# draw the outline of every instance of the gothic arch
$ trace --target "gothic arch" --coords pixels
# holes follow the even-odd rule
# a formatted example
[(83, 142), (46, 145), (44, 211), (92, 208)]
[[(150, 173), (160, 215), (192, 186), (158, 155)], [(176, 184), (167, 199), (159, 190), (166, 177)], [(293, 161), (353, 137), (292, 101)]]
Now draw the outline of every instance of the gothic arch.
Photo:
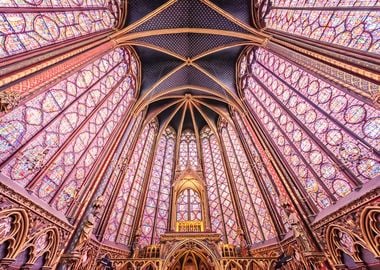
[(150, 270), (149, 267), (152, 267), (152, 269), (157, 270), (158, 268), (156, 264), (152, 262), (146, 262), (141, 268), (141, 270)]
[(225, 269), (228, 269), (229, 266), (234, 267), (240, 270), (243, 270), (243, 267), (237, 263), (233, 261), (230, 261), (226, 264)]
[(360, 247), (367, 248), (363, 241), (359, 236), (343, 227), (333, 224), (327, 228), (326, 234), (326, 238), (327, 246), (330, 252), (333, 261), (335, 265), (343, 264), (342, 253), (344, 253), (351, 257), (355, 262), (362, 262), (360, 255)]
[(361, 214), (360, 221), (360, 226), (363, 236), (364, 239), (367, 245), (369, 250), (374, 253), (375, 256), (379, 257), (380, 255), (380, 231), (378, 225), (377, 225), (380, 214), (380, 207), (378, 206), (369, 206), (364, 209)]
[(59, 242), (59, 233), (57, 228), (53, 227), (49, 227), (45, 229), (36, 233), (27, 243), (23, 248), (23, 250), (30, 248), (29, 258), (27, 262), (28, 265), (33, 265), (37, 260), (40, 256), (45, 256), (45, 261), (44, 266), (50, 267), (54, 265), (56, 261), (57, 257), (57, 253)]
[(4, 259), (15, 259), (16, 257), (21, 251), (25, 243), (28, 231), (29, 225), (29, 219), (25, 209), (14, 208), (5, 210), (0, 212), (0, 244), (7, 242), (9, 243), (7, 250), (7, 253)]
[(135, 265), (131, 262), (127, 262), (127, 263), (123, 265), (120, 269), (127, 270), (132, 270), (136, 269)]
[(194, 239), (187, 239), (177, 243), (168, 254), (166, 257), (166, 259), (163, 263), (162, 269), (167, 270), (169, 269), (170, 265), (174, 262), (179, 258), (181, 258), (184, 253), (190, 249), (186, 246), (192, 245), (197, 246), (199, 247), (199, 251), (201, 250), (203, 252), (200, 252), (195, 251), (198, 255), (202, 256), (206, 261), (207, 259), (204, 253), (206, 253), (208, 258), (210, 258), (212, 263), (214, 264), (215, 270), (222, 270), (222, 269), (218, 261), (217, 255), (204, 243), (202, 241)]
[[(247, 269), (253, 269), (262, 270), (269, 269), (266, 265), (266, 263), (262, 261), (258, 261), (252, 260), (254, 261), (249, 261), (247, 265)], [(253, 268), (250, 268), (251, 267)]]
[(177, 176), (173, 184), (172, 189), (173, 189), (172, 193), (173, 195), (172, 200), (173, 206), (171, 215), (172, 219), (171, 226), (173, 230), (177, 230), (177, 200), (182, 192), (188, 189), (192, 190), (199, 195), (201, 207), (202, 214), (201, 215), (202, 228), (203, 230), (209, 225), (207, 221), (208, 221), (207, 216), (206, 198), (207, 194), (206, 193), (204, 180), (195, 172), (189, 168)]

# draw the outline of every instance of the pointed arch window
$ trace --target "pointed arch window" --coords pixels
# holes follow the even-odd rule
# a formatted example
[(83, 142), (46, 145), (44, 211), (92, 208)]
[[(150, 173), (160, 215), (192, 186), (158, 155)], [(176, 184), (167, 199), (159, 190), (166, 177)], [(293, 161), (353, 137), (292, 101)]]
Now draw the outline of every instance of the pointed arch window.
[(258, 243), (275, 237), (275, 229), (269, 213), (258, 185), (247, 157), (240, 140), (233, 126), (229, 123), (221, 122), (220, 127), (221, 135), (225, 148), (226, 153), (232, 172), (239, 199), (247, 225), (252, 243)]
[(171, 221), (171, 229), (175, 230), (178, 232), (203, 232), (206, 226), (206, 216), (207, 218), (206, 209), (206, 193), (204, 183), (200, 177), (196, 172), (184, 172), (183, 174), (179, 175), (173, 184), (172, 192), (173, 192), (172, 198)]
[[(80, 38), (92, 36), (97, 33), (101, 33), (112, 29), (116, 24), (118, 20), (118, 12), (120, 4), (116, 1), (95, 0), (83, 1), (70, 0), (66, 1), (54, 1), (36, 0), (34, 1), (2, 1), (0, 4), (0, 32), (3, 34), (0, 42), (0, 59), (53, 45)], [(17, 8), (17, 12), (13, 11)]]
[(64, 212), (68, 209), (74, 198), (82, 195), (89, 183), (88, 175), (118, 125), (128, 112), (133, 102), (136, 89), (136, 78), (134, 73), (129, 73), (130, 67), (129, 60), (133, 57), (128, 49), (118, 48), (110, 52), (84, 67), (80, 70), (47, 89), (3, 116), (0, 131), (0, 167), (4, 175), (30, 190), (40, 198), (47, 202), (60, 211)]
[(248, 148), (251, 153), (254, 160), (254, 166), (257, 171), (262, 179), (267, 191), (270, 196), (272, 205), (274, 205), (278, 215), (281, 217), (281, 222), (285, 225), (284, 228), (286, 232), (291, 227), (289, 227), (287, 223), (288, 218), (286, 214), (282, 205), (283, 201), (280, 200), (287, 195), (280, 193), (279, 187), (276, 186), (268, 170), (264, 165), (262, 159), (263, 158), (258, 150), (256, 145), (254, 143), (250, 133), (248, 131), (239, 113), (235, 111), (234, 114), (237, 124), (241, 131), (243, 137), (248, 146)]
[(336, 87), (291, 63), (287, 60), (265, 49), (253, 49), (247, 54), (249, 59), (248, 68), (241, 67), (240, 80), (247, 104), (272, 139), (297, 178), (310, 197), (319, 208), (326, 208), (331, 202), (347, 195), (357, 186), (372, 179), (379, 174), (380, 168), (378, 151), (379, 147), (378, 140), (380, 136), (378, 131), (379, 113), (376, 109), (362, 101), (343, 88)]
[(147, 171), (148, 164), (153, 148), (155, 138), (157, 134), (157, 121), (155, 120), (145, 126), (140, 135), (135, 147), (130, 161), (127, 168), (123, 174), (123, 182), (113, 207), (112, 211), (104, 237), (104, 239), (124, 244), (128, 244), (131, 233), (133, 223), (135, 220), (135, 216), (139, 199), (142, 189), (143, 184)]
[(208, 197), (211, 223), (211, 230), (221, 234), (225, 243), (234, 244), (238, 244), (238, 225), (231, 195), (231, 191), (229, 186), (225, 168), (222, 160), (222, 156), (219, 144), (217, 138), (209, 127), (205, 127), (201, 132), (202, 151)]
[(201, 199), (199, 193), (193, 189), (189, 188), (188, 188), (186, 189), (185, 189), (178, 195), (176, 205), (177, 203), (177, 221), (201, 221), (202, 219), (202, 214)]
[(184, 130), (181, 136), (179, 154), (179, 170), (183, 170), (187, 167), (188, 167), (195, 170), (198, 169), (199, 164), (198, 161), (198, 152), (197, 148), (196, 139), (194, 132), (190, 130)]
[[(117, 188), (117, 184), (121, 180), (121, 176), (127, 165), (126, 162), (129, 153), (133, 142), (138, 135), (137, 133), (141, 126), (144, 114), (144, 112), (140, 112), (136, 118), (132, 118), (114, 154), (112, 160), (108, 166), (106, 171), (102, 178), (101, 182), (97, 190), (95, 198), (98, 198), (101, 194), (107, 200), (106, 205), (111, 201), (115, 193)], [(100, 224), (100, 214), (96, 218), (95, 232), (97, 230)], [(101, 215), (107, 214), (107, 207), (104, 207), (100, 210), (102, 211)]]
[(288, 33), (298, 37), (306, 38), (312, 40), (320, 41), (326, 44), (332, 44), (375, 54), (380, 54), (380, 36), (378, 33), (380, 30), (380, 24), (378, 20), (378, 10), (373, 8), (379, 6), (378, 1), (347, 0), (333, 1), (328, 0), (316, 1), (290, 1), (274, 0), (269, 13), (266, 17), (266, 26), (270, 29), (274, 29), (279, 31), (284, 34)]
[(165, 130), (160, 139), (157, 146), (149, 184), (147, 196), (142, 217), (140, 244), (144, 246), (146, 245), (158, 243), (160, 235), (166, 232), (168, 227), (168, 223), (170, 203), (170, 197), (171, 185), (173, 176), (176, 134), (173, 128), (170, 127)]

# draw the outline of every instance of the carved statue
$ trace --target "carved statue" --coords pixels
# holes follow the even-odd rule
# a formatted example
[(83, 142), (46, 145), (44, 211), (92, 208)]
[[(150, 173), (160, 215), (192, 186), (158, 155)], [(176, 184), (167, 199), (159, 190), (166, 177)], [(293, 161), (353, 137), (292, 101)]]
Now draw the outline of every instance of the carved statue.
[(18, 94), (10, 92), (7, 92), (3, 91), (5, 92), (0, 92), (0, 112), (4, 112), (6, 113), (13, 109), (13, 108), (17, 106), (20, 100), (20, 96)]
[(306, 250), (306, 251), (310, 251), (312, 249), (310, 245), (309, 240), (306, 234), (305, 234), (303, 226), (294, 210), (292, 209), (291, 208), (289, 204), (285, 204), (283, 205), (285, 213), (288, 217), (288, 222), (293, 230), (294, 236), (300, 248), (302, 248)]
[(243, 230), (239, 228), (238, 231), (240, 243), (240, 248), (241, 256), (245, 257), (248, 256), (248, 247)]
[(92, 205), (93, 211), (94, 214), (98, 214), (100, 209), (104, 206), (105, 198), (103, 195), (101, 195), (97, 197), (95, 201), (94, 201)]
[(141, 228), (138, 228), (136, 232), (135, 237), (133, 244), (133, 258), (135, 258), (139, 257), (139, 251), (140, 249), (139, 240), (141, 236), (142, 232), (141, 233)]
[(79, 238), (75, 246), (74, 251), (81, 251), (86, 244), (87, 244), (90, 239), (95, 223), (95, 216), (91, 213), (90, 213), (87, 218), (83, 225)]
[(223, 241), (221, 237), (220, 237), (218, 241), (216, 246), (217, 250), (221, 257), (223, 257)]
[(82, 251), (84, 246), (87, 244), (91, 237), (92, 232), (95, 225), (96, 219), (95, 217), (99, 214), (100, 210), (104, 205), (105, 198), (103, 195), (99, 195), (95, 200), (92, 205), (92, 209), (90, 214), (87, 217), (84, 223), (78, 240), (75, 246), (74, 251)]

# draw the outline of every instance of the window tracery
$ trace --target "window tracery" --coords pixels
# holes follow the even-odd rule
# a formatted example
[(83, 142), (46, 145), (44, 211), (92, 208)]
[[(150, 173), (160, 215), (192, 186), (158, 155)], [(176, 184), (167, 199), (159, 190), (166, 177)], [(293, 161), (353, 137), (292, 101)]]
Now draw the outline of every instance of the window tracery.
[(136, 78), (133, 74), (128, 75), (130, 67), (129, 60), (133, 57), (127, 49), (118, 48), (101, 57), (13, 110), (2, 117), (0, 132), (1, 149), (2, 173), (19, 184), (31, 190), (40, 198), (61, 211), (65, 212), (73, 200), (87, 185), (87, 176), (122, 117), (127, 113), (134, 99)]
[(274, 0), (270, 11), (266, 18), (266, 24), (268, 28), (278, 30), (285, 33), (289, 33), (296, 36), (324, 42), (326, 44), (332, 44), (376, 54), (380, 53), (380, 37), (378, 33), (380, 30), (380, 24), (376, 18), (378, 17), (377, 11), (372, 8), (380, 5), (377, 0), (368, 1), (356, 0), (350, 0), (330, 1), (326, 0), (320, 1), (308, 1), (304, 0), (294, 1), (290, 1)]
[[(5, 11), (0, 13), (0, 31), (3, 35), (0, 41), (0, 59), (52, 45), (77, 38), (84, 37), (103, 32), (112, 28), (118, 20), (117, 13), (120, 3), (113, 1), (78, 1), (74, 0), (62, 1), (34, 0), (35, 1), (12, 0), (1, 1), (0, 10)], [(12, 11), (17, 8), (17, 12)]]
[(177, 198), (177, 221), (201, 221), (202, 219), (202, 214), (201, 199), (199, 193), (193, 189), (189, 188), (187, 188), (180, 193)]
[(115, 202), (104, 237), (104, 239), (117, 242), (117, 243), (128, 244), (129, 239), (137, 208), (137, 206), (142, 189), (144, 180), (147, 172), (148, 163), (151, 153), (153, 150), (154, 141), (157, 134), (157, 120), (153, 120), (150, 124), (146, 125), (140, 135), (133, 152), (132, 156), (125, 173), (123, 176), (123, 182)]
[(240, 66), (241, 87), (249, 106), (273, 140), (306, 191), (319, 208), (326, 208), (332, 201), (347, 195), (357, 186), (370, 180), (379, 174), (380, 166), (378, 159), (378, 139), (380, 135), (377, 123), (380, 118), (377, 110), (342, 88), (338, 88), (291, 63), (286, 59), (261, 48), (256, 50), (252, 49), (246, 54), (245, 63)]
[(231, 193), (224, 165), (222, 159), (221, 149), (216, 137), (209, 127), (205, 127), (201, 132), (202, 150), (205, 176), (208, 195), (209, 207), (210, 211), (211, 227), (212, 230), (221, 234), (225, 242), (231, 244), (238, 244), (238, 225), (232, 200)]
[(169, 127), (165, 130), (160, 139), (157, 146), (149, 184), (147, 196), (142, 217), (140, 244), (144, 246), (146, 245), (158, 243), (160, 235), (167, 231), (169, 214), (171, 185), (173, 175), (176, 135), (175, 130)]
[(289, 226), (287, 223), (287, 216), (282, 205), (285, 201), (280, 201), (287, 195), (281, 193), (279, 188), (274, 183), (271, 175), (268, 170), (264, 164), (263, 159), (258, 150), (252, 139), (251, 135), (246, 128), (239, 114), (240, 113), (235, 112), (234, 114), (237, 124), (241, 131), (242, 136), (248, 145), (248, 148), (252, 155), (254, 160), (254, 166), (262, 178), (267, 191), (271, 197), (271, 201), (274, 205), (277, 211), (281, 218), (281, 221), (284, 225), (285, 232), (289, 230)]
[(194, 132), (190, 130), (185, 130), (182, 134), (181, 136), (179, 154), (179, 168), (180, 170), (184, 170), (187, 166), (192, 169), (197, 170), (199, 165), (198, 160), (198, 152), (196, 142), (196, 138)]
[[(114, 193), (117, 192), (117, 184), (120, 180), (121, 177), (127, 166), (127, 158), (131, 151), (132, 144), (138, 134), (137, 134), (140, 129), (144, 115), (144, 112), (140, 112), (136, 118), (132, 118), (114, 154), (111, 163), (109, 164), (105, 173), (103, 176), (97, 191), (96, 198), (102, 195), (110, 201)], [(100, 217), (96, 215), (95, 229), (98, 229), (99, 225)], [(101, 210), (103, 216), (104, 215), (104, 211), (108, 209), (104, 206)]]
[(245, 220), (249, 231), (249, 235), (252, 243), (258, 243), (275, 237), (275, 229), (260, 191), (251, 167), (235, 129), (229, 124), (223, 122), (220, 127), (222, 139), (234, 179), (234, 184), (235, 184)]

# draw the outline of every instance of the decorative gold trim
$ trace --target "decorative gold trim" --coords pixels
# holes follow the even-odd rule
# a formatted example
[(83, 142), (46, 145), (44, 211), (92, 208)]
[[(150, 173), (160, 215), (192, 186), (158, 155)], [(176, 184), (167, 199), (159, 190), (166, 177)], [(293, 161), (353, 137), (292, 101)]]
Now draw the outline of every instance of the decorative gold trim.
[(231, 100), (231, 96), (224, 96), (217, 91), (215, 90), (199, 86), (193, 85), (185, 85), (177, 87), (168, 89), (167, 89), (150, 97), (149, 100), (141, 101), (144, 102), (137, 107), (139, 108), (135, 108), (136, 112), (137, 113), (153, 102), (165, 97), (165, 95), (177, 92), (183, 90), (191, 89), (196, 90), (207, 93), (208, 94), (214, 95), (218, 98), (229, 104), (235, 108), (239, 108), (240, 109), (239, 105), (235, 103), (235, 100)]
[(252, 42), (246, 41), (242, 41), (244, 42), (234, 42), (229, 44), (216, 47), (213, 48), (203, 52), (191, 58), (191, 61), (194, 62), (204, 57), (214, 53), (228, 49), (235, 47), (246, 46), (253, 45)]
[(160, 29), (127, 34), (123, 36), (115, 38), (118, 44), (132, 40), (140, 38), (155, 36), (161, 35), (178, 34), (186, 34), (190, 33), (197, 34), (214, 35), (227, 36), (231, 37), (238, 38), (250, 41), (259, 46), (266, 42), (266, 39), (250, 34), (239, 33), (237, 32), (225, 30), (216, 29), (196, 28), (171, 28), (167, 29)]
[(232, 15), (219, 7), (215, 4), (213, 3), (209, 0), (199, 0), (224, 17), (228, 20), (246, 30), (253, 34), (267, 39), (272, 37), (271, 36), (270, 34), (258, 31), (255, 29), (236, 18)]
[(123, 45), (138, 46), (147, 48), (164, 53), (180, 60), (184, 62), (188, 61), (187, 60), (186, 57), (178, 54), (172, 51), (166, 49), (162, 47), (158, 46), (148, 43), (140, 41), (129, 41), (125, 43), (121, 43), (120, 45)]
[(360, 226), (364, 239), (367, 244), (369, 248), (377, 258), (380, 258), (380, 230), (379, 226), (380, 208), (380, 202), (378, 205), (365, 207), (360, 216)]
[(367, 79), (374, 80), (378, 82), (380, 82), (380, 76), (378, 73), (374, 73), (368, 70), (353, 66), (353, 65), (345, 63), (341, 61), (333, 59), (330, 57), (308, 50), (301, 48), (298, 46), (291, 44), (288, 43), (278, 39), (274, 40), (280, 44), (284, 45), (285, 47), (293, 49), (293, 50), (304, 54), (312, 57), (321, 61), (326, 62), (334, 66), (337, 66), (345, 70), (347, 70), (363, 76), (367, 78)]

